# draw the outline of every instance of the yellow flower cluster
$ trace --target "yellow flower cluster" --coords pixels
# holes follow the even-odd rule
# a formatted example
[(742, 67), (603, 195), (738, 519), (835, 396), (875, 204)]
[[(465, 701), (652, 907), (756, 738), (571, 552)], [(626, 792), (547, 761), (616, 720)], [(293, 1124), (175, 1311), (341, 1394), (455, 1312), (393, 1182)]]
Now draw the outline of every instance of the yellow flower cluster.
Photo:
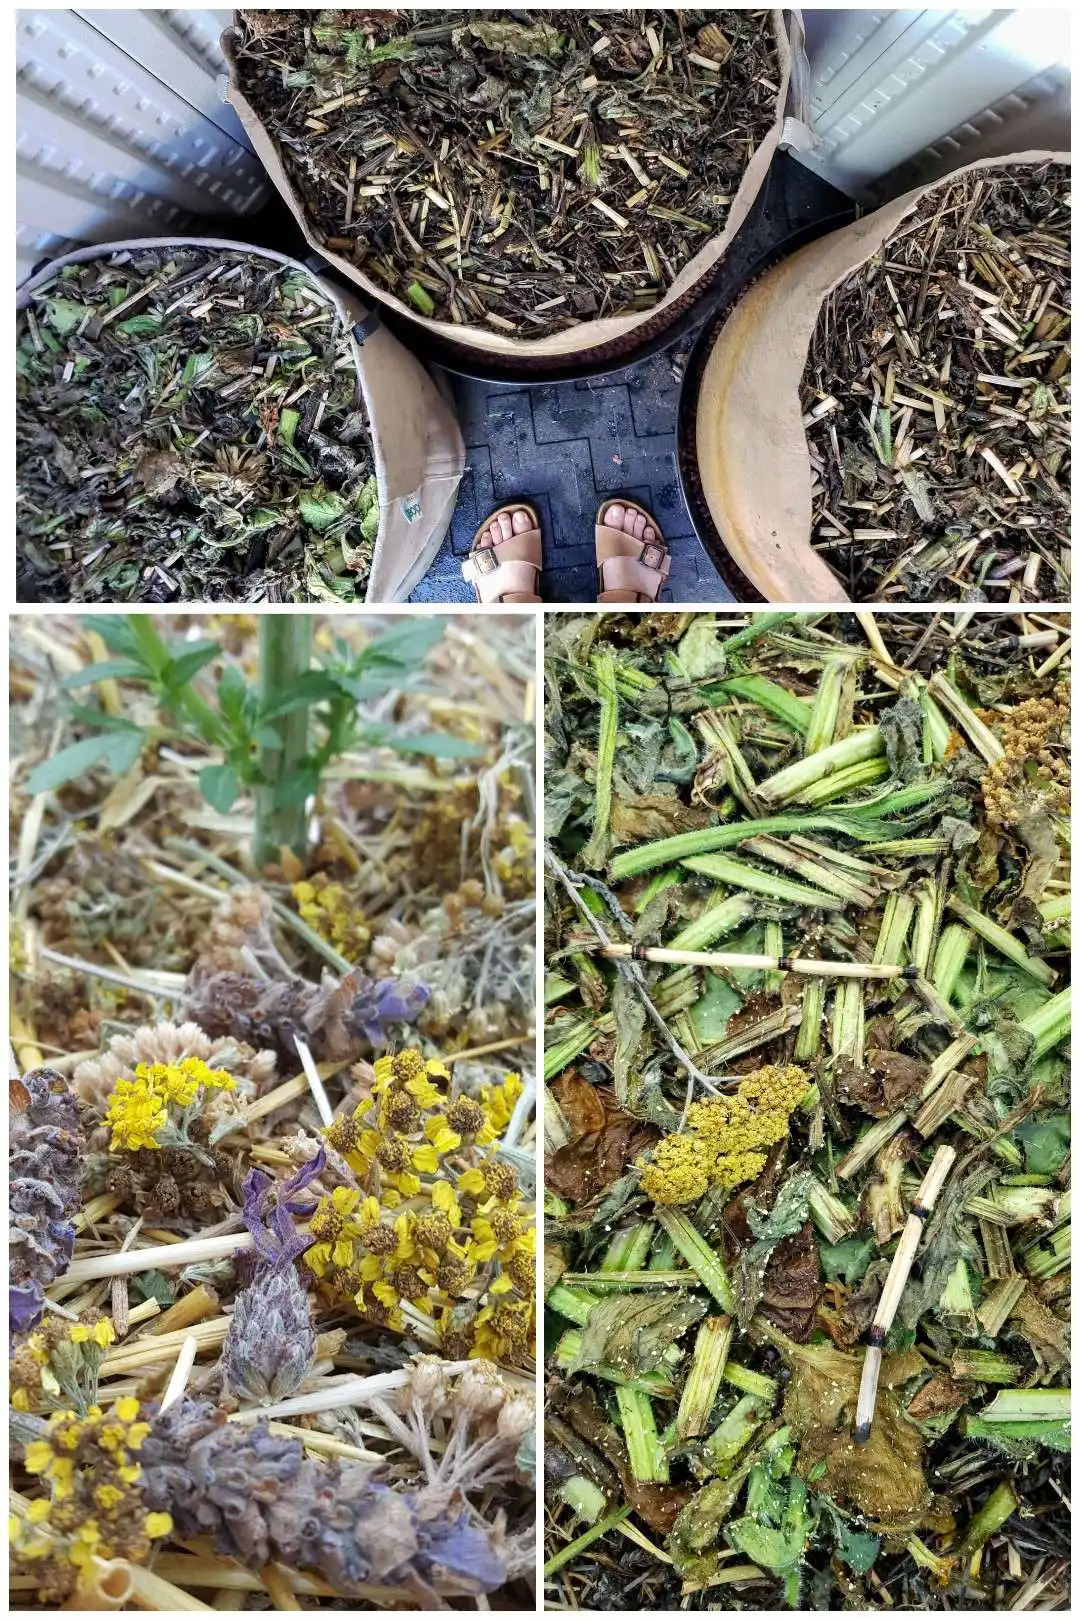
[(139, 1402), (133, 1397), (123, 1397), (108, 1414), (95, 1405), (82, 1418), (72, 1411), (54, 1413), (45, 1436), (28, 1444), (25, 1450), (25, 1470), (49, 1486), (50, 1496), (32, 1500), (25, 1519), (14, 1517), (9, 1522), (13, 1558), (34, 1563), (49, 1560), (78, 1569), (95, 1557), (141, 1560), (148, 1555), (151, 1542), (169, 1534), (174, 1526), (168, 1513), (144, 1512), (141, 1494), (141, 1468), (136, 1457), (151, 1427), (139, 1418)]
[(182, 1110), (190, 1109), (206, 1089), (234, 1090), (236, 1082), (227, 1071), (211, 1069), (201, 1058), (189, 1057), (177, 1063), (138, 1064), (134, 1079), (119, 1079), (110, 1095), (104, 1121), (111, 1129), (110, 1147), (112, 1151), (137, 1151), (145, 1148), (158, 1149), (165, 1145), (157, 1137), (171, 1125), (169, 1110), (173, 1105)]
[(637, 1160), (643, 1190), (658, 1204), (684, 1204), (698, 1200), (713, 1186), (726, 1191), (755, 1178), (765, 1166), (767, 1154), (763, 1151), (788, 1135), (791, 1114), (804, 1097), (810, 1082), (802, 1068), (766, 1066), (747, 1076), (731, 1096), (712, 1098), (691, 1105), (687, 1118), (689, 1132), (661, 1138), (648, 1157)]
[(83, 1320), (73, 1322), (47, 1316), (39, 1328), (27, 1336), (13, 1350), (9, 1364), (11, 1404), (15, 1410), (28, 1412), (43, 1399), (53, 1401), (60, 1396), (84, 1409), (96, 1395), (98, 1371), (108, 1347), (115, 1342), (116, 1334), (111, 1320), (94, 1312), (87, 1312)]
[(351, 1298), (359, 1313), (401, 1332), (406, 1328), (405, 1304), (428, 1319), (446, 1352), (519, 1360), (527, 1353), (533, 1324), (535, 1229), (532, 1216), (523, 1211), (515, 1171), (498, 1157), (478, 1151), (499, 1141), (523, 1088), (519, 1075), (507, 1075), (501, 1085), (484, 1087), (479, 1100), (464, 1096), (450, 1101), (450, 1071), (412, 1049), (376, 1061), (373, 1094), (348, 1118), (336, 1121), (326, 1131), (327, 1139), (356, 1174), (360, 1187), (339, 1187), (321, 1201), (310, 1224), (317, 1241), (305, 1254), (305, 1262), (331, 1295)]
[(325, 940), (350, 960), (355, 960), (370, 944), (371, 932), (360, 909), (346, 887), (329, 879), (324, 872), (315, 872), (310, 879), (294, 882), (291, 891), (302, 920)]

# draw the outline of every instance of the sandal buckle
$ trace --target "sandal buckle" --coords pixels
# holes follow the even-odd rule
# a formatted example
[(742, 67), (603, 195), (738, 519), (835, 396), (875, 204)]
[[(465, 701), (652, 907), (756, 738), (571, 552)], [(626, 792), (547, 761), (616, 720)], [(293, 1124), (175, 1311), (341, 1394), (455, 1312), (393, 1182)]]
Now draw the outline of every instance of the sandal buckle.
[(655, 543), (643, 543), (638, 560), (646, 567), (652, 570), (657, 571), (661, 569), (665, 555), (665, 548)]
[(486, 575), (492, 572), (500, 565), (494, 547), (478, 547), (472, 554), (472, 558), (477, 574)]

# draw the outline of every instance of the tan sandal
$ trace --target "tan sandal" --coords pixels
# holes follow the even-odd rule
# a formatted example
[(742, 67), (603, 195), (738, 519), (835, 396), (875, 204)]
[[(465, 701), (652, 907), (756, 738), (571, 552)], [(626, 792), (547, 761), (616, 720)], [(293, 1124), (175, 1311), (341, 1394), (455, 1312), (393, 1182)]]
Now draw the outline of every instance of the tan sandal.
[[(534, 507), (524, 501), (515, 501), (499, 508), (487, 517), (474, 535), (469, 556), (461, 565), (463, 577), (472, 583), (478, 604), (503, 603), (539, 603), (538, 585), (542, 564), (542, 547), (539, 515)], [(532, 520), (532, 527), (491, 545), (480, 545), (480, 538), (501, 515), (526, 512)]]
[[(671, 558), (656, 520), (640, 504), (621, 498), (604, 501), (597, 514), (595, 537), (598, 577), (598, 603), (656, 601), (669, 573)], [(610, 507), (616, 504), (641, 515), (658, 536), (656, 541), (647, 543), (623, 531), (604, 524), (604, 517)]]

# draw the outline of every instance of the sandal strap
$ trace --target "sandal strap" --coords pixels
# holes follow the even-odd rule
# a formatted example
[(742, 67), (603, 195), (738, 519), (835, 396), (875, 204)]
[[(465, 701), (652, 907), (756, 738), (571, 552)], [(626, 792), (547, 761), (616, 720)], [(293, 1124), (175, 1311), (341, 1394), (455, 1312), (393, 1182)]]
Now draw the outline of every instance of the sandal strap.
[[(655, 601), (670, 569), (670, 557), (664, 550), (661, 562), (647, 561), (640, 556), (616, 556), (602, 563), (598, 569), (600, 592), (605, 593), (612, 591), (629, 591)], [(662, 549), (655, 547), (642, 547), (640, 542), (636, 542), (639, 551), (646, 550), (653, 552)]]
[(670, 565), (670, 558), (666, 546), (661, 542), (646, 543), (621, 530), (599, 523), (596, 528), (596, 554), (599, 567), (618, 558), (627, 558), (641, 562), (647, 568), (666, 574)]
[(475, 546), (469, 554), (467, 562), (476, 562), (476, 573), (488, 574), (508, 562), (525, 562), (538, 567), (541, 554), (541, 536), (537, 529), (529, 529), (500, 541), (492, 546)]
[(538, 599), (538, 583), (541, 570), (537, 564), (524, 559), (517, 559), (504, 562), (497, 558), (487, 565), (487, 553), (495, 548), (481, 548), (462, 563), (462, 576), (472, 583), (481, 603), (497, 601), (512, 593)]

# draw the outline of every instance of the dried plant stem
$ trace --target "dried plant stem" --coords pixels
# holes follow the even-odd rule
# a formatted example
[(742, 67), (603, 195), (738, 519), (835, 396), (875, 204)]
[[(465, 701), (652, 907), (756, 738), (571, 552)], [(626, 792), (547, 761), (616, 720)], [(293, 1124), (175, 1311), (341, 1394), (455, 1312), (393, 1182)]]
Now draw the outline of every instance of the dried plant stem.
[(62, 1606), (66, 1610), (114, 1611), (125, 1607), (134, 1597), (134, 1567), (125, 1560), (106, 1560), (94, 1555), (81, 1571), (74, 1595)]
[[(200, 1284), (161, 1314), (149, 1331), (151, 1335), (161, 1335), (187, 1329), (217, 1312), (221, 1301), (215, 1290), (204, 1284)], [(135, 1321), (135, 1311), (131, 1319)]]
[(54, 951), (50, 948), (42, 946), (38, 952), (41, 958), (59, 966), (113, 983), (142, 995), (161, 997), (174, 997), (186, 984), (186, 976), (178, 973), (164, 972), (148, 972), (141, 978), (123, 974), (97, 963), (89, 962)]
[(120, 1276), (128, 1276), (155, 1269), (173, 1269), (207, 1261), (228, 1258), (254, 1245), (248, 1233), (236, 1233), (207, 1238), (198, 1238), (125, 1252), (91, 1257), (73, 1261), (62, 1279), (65, 1284), (79, 1284)]
[[(180, 1554), (165, 1553), (155, 1560), (155, 1571), (166, 1580), (183, 1587), (212, 1587), (221, 1592), (240, 1595), (263, 1590), (258, 1575), (231, 1560), (208, 1555), (188, 1553)], [(303, 1596), (332, 1595), (332, 1588), (308, 1575), (290, 1570), (286, 1575), (292, 1591)], [(215, 1601), (214, 1608), (226, 1607), (222, 1603)]]
[(282, 1565), (277, 1564), (269, 1564), (260, 1569), (259, 1576), (262, 1587), (270, 1598), (275, 1610), (299, 1610), (303, 1607), (294, 1592)]
[(172, 1373), (160, 1402), (159, 1411), (163, 1412), (182, 1396), (189, 1380), (192, 1368), (200, 1347), (198, 1337), (189, 1333), (184, 1339)]
[(356, 1446), (315, 1430), (304, 1429), (277, 1421), (270, 1421), (267, 1426), (270, 1432), (282, 1438), (300, 1440), (308, 1451), (324, 1455), (340, 1457), (349, 1460), (371, 1463), (381, 1463), (385, 1460), (382, 1454)]
[(129, 1375), (143, 1368), (171, 1362), (189, 1338), (195, 1344), (197, 1352), (219, 1348), (226, 1336), (230, 1319), (223, 1315), (209, 1321), (200, 1322), (185, 1330), (156, 1336), (148, 1335), (125, 1343), (115, 1348), (106, 1358), (101, 1367), (101, 1377)]
[(892, 1262), (870, 1331), (860, 1384), (854, 1437), (857, 1445), (868, 1442), (873, 1419), (885, 1337), (893, 1321), (907, 1282), (926, 1219), (933, 1209), (946, 1179), (956, 1159), (954, 1148), (944, 1145), (939, 1147), (920, 1186)]
[(156, 1572), (141, 1566), (130, 1566), (132, 1581), (131, 1603), (142, 1609), (169, 1612), (210, 1611), (211, 1607), (162, 1577)]
[(898, 979), (915, 980), (918, 970), (897, 965), (830, 961), (753, 953), (719, 953), (647, 947), (615, 943), (602, 948), (600, 954), (611, 959), (628, 959), (711, 968), (722, 968), (791, 972), (810, 977), (828, 977), (883, 980)]
[(293, 1041), (302, 1065), (304, 1075), (313, 1098), (323, 1126), (328, 1127), (333, 1119), (333, 1111), (313, 1057), (306, 1043), (298, 1036), (294, 1034)]
[[(262, 1418), (282, 1418), (335, 1410), (339, 1407), (364, 1406), (388, 1393), (408, 1385), (410, 1377), (408, 1368), (365, 1377), (350, 1377), (326, 1383), (323, 1388), (267, 1406), (253, 1407), (230, 1414), (230, 1422), (255, 1422)], [(442, 1371), (445, 1376), (455, 1376), (476, 1364), (463, 1360), (443, 1364)], [(530, 1380), (523, 1381), (531, 1387)]]

